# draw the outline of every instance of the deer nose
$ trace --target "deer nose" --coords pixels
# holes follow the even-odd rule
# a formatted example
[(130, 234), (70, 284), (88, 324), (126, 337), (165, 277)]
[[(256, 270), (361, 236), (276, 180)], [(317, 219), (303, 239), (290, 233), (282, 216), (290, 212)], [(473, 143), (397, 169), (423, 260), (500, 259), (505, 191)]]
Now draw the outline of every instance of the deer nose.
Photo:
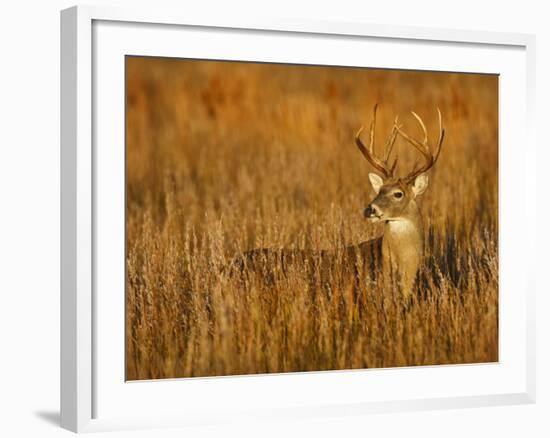
[(366, 218), (370, 218), (374, 216), (379, 216), (376, 206), (370, 205), (364, 210), (364, 217)]

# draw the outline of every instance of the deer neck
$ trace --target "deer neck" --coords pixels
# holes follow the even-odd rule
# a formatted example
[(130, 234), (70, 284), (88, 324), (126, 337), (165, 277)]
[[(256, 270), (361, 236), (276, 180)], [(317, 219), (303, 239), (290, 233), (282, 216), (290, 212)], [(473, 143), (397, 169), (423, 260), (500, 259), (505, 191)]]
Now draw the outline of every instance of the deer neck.
[(411, 289), (423, 256), (423, 244), (424, 240), (422, 218), (417, 204), (413, 201), (409, 205), (404, 215), (394, 220), (386, 221), (383, 239), (383, 246), (384, 258), (391, 262), (392, 266), (398, 274), (405, 289)]
[(393, 251), (398, 252), (412, 247), (421, 253), (423, 249), (423, 233), (422, 218), (417, 203), (411, 202), (407, 208), (405, 214), (398, 218), (386, 221), (385, 225), (384, 236), (388, 241)]

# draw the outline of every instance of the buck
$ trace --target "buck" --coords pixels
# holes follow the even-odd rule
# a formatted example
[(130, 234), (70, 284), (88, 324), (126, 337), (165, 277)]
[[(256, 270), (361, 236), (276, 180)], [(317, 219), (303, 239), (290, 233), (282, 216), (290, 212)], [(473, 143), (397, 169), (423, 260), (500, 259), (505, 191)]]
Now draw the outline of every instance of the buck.
[[(423, 134), (423, 140), (415, 139), (404, 132), (396, 117), (381, 158), (375, 156), (375, 134), (377, 105), (375, 105), (371, 122), (368, 147), (361, 140), (362, 126), (355, 136), (355, 142), (362, 154), (378, 173), (369, 173), (369, 179), (376, 196), (364, 210), (364, 216), (371, 222), (384, 222), (384, 232), (382, 237), (345, 247), (340, 253), (345, 260), (345, 265), (352, 266), (357, 280), (364, 276), (360, 272), (370, 271), (370, 279), (375, 278), (380, 270), (385, 277), (396, 281), (404, 298), (408, 298), (412, 293), (418, 270), (422, 263), (424, 248), (424, 237), (422, 216), (416, 200), (428, 188), (428, 172), (438, 160), (445, 132), (442, 127), (441, 114), (438, 108), (439, 124), (439, 138), (435, 147), (429, 147), (427, 130), (423, 120), (414, 112), (410, 111), (418, 123)], [(287, 249), (260, 248), (240, 254), (230, 264), (231, 271), (237, 270), (242, 273), (247, 269), (252, 272), (261, 272), (268, 277), (272, 277), (274, 264), (285, 271), (287, 267), (297, 262), (302, 263), (307, 259), (317, 260), (322, 271), (328, 271), (338, 251), (321, 250), (317, 252), (305, 250)], [(403, 177), (396, 177), (397, 157), (390, 166), (389, 161), (398, 135), (413, 146), (423, 156), (424, 164), (414, 167), (412, 171)]]
[[(404, 296), (408, 297), (412, 292), (418, 271), (423, 261), (424, 249), (424, 235), (422, 215), (416, 201), (418, 197), (424, 193), (428, 186), (428, 172), (438, 160), (446, 131), (442, 127), (441, 113), (438, 108), (439, 130), (439, 137), (434, 147), (430, 147), (426, 127), (421, 117), (412, 110), (411, 113), (418, 123), (423, 135), (423, 140), (418, 140), (405, 133), (396, 116), (390, 135), (385, 144), (384, 152), (380, 158), (375, 155), (375, 133), (377, 105), (374, 105), (373, 118), (370, 125), (369, 142), (366, 147), (361, 140), (362, 126), (355, 136), (355, 142), (361, 153), (378, 173), (369, 173), (369, 179), (376, 196), (364, 210), (364, 216), (371, 222), (384, 222), (384, 233), (379, 242), (382, 254), (382, 270), (396, 279)], [(396, 140), (399, 135), (423, 156), (423, 165), (415, 166), (411, 172), (401, 178), (395, 175), (397, 156), (390, 165), (389, 160)]]

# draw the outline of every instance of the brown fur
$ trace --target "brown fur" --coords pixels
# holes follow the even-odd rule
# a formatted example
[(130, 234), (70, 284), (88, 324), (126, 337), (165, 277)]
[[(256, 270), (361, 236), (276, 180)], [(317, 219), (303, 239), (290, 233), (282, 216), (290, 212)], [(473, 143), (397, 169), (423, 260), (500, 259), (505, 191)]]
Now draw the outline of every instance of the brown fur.
[(371, 181), (377, 195), (365, 211), (368, 218), (372, 220), (385, 222), (382, 250), (384, 265), (383, 271), (388, 273), (398, 281), (404, 297), (408, 298), (412, 292), (418, 270), (422, 263), (424, 252), (424, 234), (422, 217), (415, 198), (424, 192), (428, 183), (427, 175), (420, 175), (414, 181), (406, 182), (402, 179), (383, 181), (379, 176), (371, 174)]

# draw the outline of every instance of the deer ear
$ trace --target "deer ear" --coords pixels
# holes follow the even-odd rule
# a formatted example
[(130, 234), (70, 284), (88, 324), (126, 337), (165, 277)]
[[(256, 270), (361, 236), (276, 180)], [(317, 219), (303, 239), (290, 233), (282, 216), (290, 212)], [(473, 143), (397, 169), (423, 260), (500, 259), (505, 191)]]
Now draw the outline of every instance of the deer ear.
[(374, 190), (377, 195), (379, 193), (380, 189), (384, 183), (383, 179), (378, 175), (374, 173), (369, 173), (369, 179)]
[(412, 190), (415, 196), (415, 197), (421, 195), (427, 189), (429, 180), (427, 174), (423, 173), (416, 177), (416, 178), (412, 187)]

